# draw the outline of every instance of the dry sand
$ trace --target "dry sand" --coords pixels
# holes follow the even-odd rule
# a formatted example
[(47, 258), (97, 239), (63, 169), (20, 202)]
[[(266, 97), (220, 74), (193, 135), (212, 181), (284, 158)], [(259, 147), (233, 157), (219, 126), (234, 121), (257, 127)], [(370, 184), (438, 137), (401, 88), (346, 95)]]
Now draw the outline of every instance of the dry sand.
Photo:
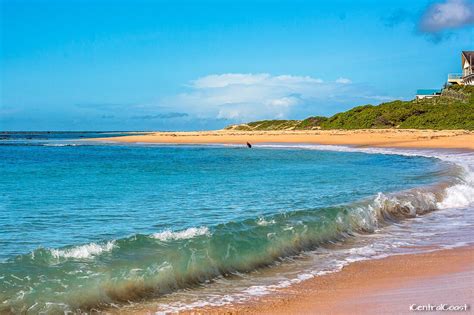
[(441, 304), (460, 305), (467, 304), (474, 308), (474, 247), (469, 247), (455, 249), (443, 250), (422, 254), (393, 256), (382, 259), (357, 262), (349, 265), (339, 272), (314, 278), (284, 289), (273, 295), (252, 301), (246, 304), (230, 305), (226, 307), (198, 309), (190, 311), (189, 314), (409, 314), (411, 305)]
[(307, 143), (341, 145), (395, 147), (418, 148), (437, 148), (474, 150), (474, 132), (461, 130), (446, 131), (395, 129), (371, 129), (369, 130), (321, 130), (299, 131), (241, 131), (229, 130), (186, 132), (159, 132), (142, 135), (136, 135), (120, 137), (91, 139), (92, 140), (99, 140), (136, 143), (163, 143), (186, 144), (207, 144), (211, 143), (240, 144), (244, 145), (247, 141), (253, 144), (264, 143)]

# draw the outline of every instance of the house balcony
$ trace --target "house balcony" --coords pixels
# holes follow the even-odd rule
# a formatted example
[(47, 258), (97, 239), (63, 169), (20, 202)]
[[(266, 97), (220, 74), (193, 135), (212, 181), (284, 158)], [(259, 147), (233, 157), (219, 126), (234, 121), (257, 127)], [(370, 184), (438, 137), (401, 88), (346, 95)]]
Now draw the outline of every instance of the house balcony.
[(448, 74), (448, 83), (457, 84), (462, 84), (463, 74), (457, 73), (455, 74)]

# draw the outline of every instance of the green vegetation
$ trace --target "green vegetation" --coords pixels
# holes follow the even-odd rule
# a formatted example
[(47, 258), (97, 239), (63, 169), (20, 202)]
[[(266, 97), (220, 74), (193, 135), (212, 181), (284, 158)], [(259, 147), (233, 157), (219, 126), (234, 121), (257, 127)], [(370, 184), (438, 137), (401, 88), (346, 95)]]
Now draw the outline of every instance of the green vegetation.
[(227, 127), (226, 129), (241, 130), (249, 130), (247, 131), (256, 130), (291, 130), (295, 128), (300, 122), (299, 120), (265, 120), (259, 121), (251, 122), (247, 124), (235, 125)]
[(314, 117), (310, 117), (303, 120), (298, 123), (295, 129), (301, 130), (305, 130), (314, 129), (315, 127), (319, 127), (322, 124), (328, 120), (328, 118), (327, 117), (319, 116), (312, 116)]
[(301, 120), (269, 120), (253, 122), (246, 124), (230, 126), (225, 129), (242, 130), (300, 130), (323, 129), (359, 129), (382, 128), (421, 129), (457, 129), (474, 130), (474, 86), (452, 86), (444, 90), (441, 96), (429, 99), (406, 101), (395, 101), (381, 104), (377, 106), (369, 105), (359, 106), (344, 112), (336, 114), (329, 118), (317, 116)]

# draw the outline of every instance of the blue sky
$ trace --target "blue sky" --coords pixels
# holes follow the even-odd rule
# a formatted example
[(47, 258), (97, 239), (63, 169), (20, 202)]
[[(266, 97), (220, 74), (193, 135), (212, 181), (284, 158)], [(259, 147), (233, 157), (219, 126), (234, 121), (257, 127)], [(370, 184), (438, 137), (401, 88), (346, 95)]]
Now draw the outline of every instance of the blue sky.
[(460, 50), (474, 50), (474, 3), (468, 0), (414, 1), (169, 1), (93, 1), (1, 0), (0, 85), (0, 130), (188, 130), (220, 128), (232, 123), (261, 119), (287, 118), (298, 119), (313, 115), (329, 115), (363, 104), (413, 98), (416, 89), (442, 87), (448, 73), (460, 72)]

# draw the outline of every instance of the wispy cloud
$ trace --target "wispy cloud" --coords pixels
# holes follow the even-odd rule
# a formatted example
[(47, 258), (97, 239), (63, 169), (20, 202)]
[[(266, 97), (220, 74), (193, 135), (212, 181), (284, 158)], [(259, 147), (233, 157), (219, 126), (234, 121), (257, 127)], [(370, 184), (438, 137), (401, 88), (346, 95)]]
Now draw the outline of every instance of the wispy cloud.
[(211, 74), (192, 81), (186, 86), (188, 90), (178, 95), (159, 101), (168, 107), (180, 112), (189, 113), (190, 118), (201, 119), (218, 119), (238, 122), (259, 119), (277, 119), (311, 115), (333, 113), (345, 105), (352, 106), (359, 103), (378, 102), (380, 97), (371, 88), (354, 83), (348, 78), (341, 77), (334, 81), (324, 81), (318, 77), (291, 75), (273, 75), (266, 73), (227, 73), (225, 74)]
[(186, 113), (173, 112), (169, 112), (167, 113), (162, 113), (150, 115), (141, 115), (133, 116), (132, 119), (147, 120), (161, 119), (165, 119), (180, 118), (190, 116)]
[(209, 88), (222, 88), (234, 85), (246, 86), (257, 85), (276, 86), (307, 83), (322, 83), (323, 80), (306, 76), (281, 75), (277, 76), (272, 76), (266, 73), (254, 74), (249, 73), (245, 74), (237, 73), (228, 73), (226, 74), (214, 74), (199, 78), (196, 80), (192, 81), (191, 86), (198, 89)]
[(446, 0), (448, 1), (433, 4), (429, 6), (423, 14), (420, 21), (419, 26), (420, 31), (427, 33), (438, 33), (446, 30), (450, 30), (463, 27), (474, 24), (474, 3), (467, 0)]
[(350, 79), (341, 77), (342, 78), (337, 79), (336, 82), (336, 83), (345, 84), (350, 84), (353, 82)]

